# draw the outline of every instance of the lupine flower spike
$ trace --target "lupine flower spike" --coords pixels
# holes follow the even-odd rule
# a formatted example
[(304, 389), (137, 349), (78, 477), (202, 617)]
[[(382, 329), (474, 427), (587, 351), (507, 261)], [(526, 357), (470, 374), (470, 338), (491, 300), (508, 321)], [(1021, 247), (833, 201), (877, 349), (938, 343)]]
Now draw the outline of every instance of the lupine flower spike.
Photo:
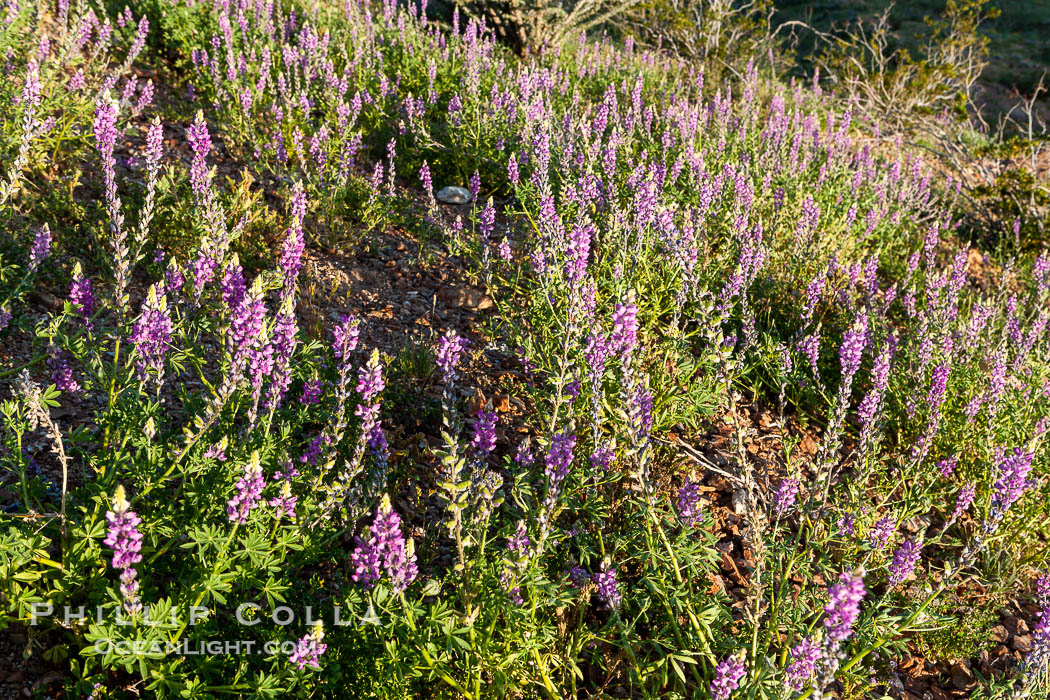
[(227, 515), (231, 522), (242, 524), (247, 522), (248, 515), (259, 502), (265, 482), (262, 472), (259, 453), (257, 450), (252, 452), (251, 456), (244, 468), (243, 474), (236, 484), (236, 494), (227, 503)]
[(415, 579), (418, 573), (412, 539), (405, 540), (402, 532), (400, 516), (393, 510), (389, 497), (384, 495), (374, 520), (365, 538), (357, 538), (357, 543), (351, 557), (354, 568), (352, 579), (369, 589), (385, 574), (389, 577), (394, 593), (400, 593)]
[(120, 571), (120, 590), (124, 600), (125, 609), (133, 615), (141, 611), (142, 606), (138, 596), (138, 586), (136, 565), (142, 560), (141, 552), (143, 536), (137, 526), (142, 522), (138, 515), (130, 509), (130, 504), (126, 498), (123, 486), (118, 486), (111, 501), (111, 506), (105, 517), (109, 525), (104, 544), (113, 550), (111, 565)]
[(294, 651), (289, 658), (290, 662), (296, 664), (301, 671), (308, 666), (314, 669), (320, 669), (320, 658), (327, 649), (327, 645), (322, 642), (324, 635), (323, 625), (319, 623), (314, 625), (310, 633), (299, 640)]
[(712, 700), (728, 700), (735, 690), (739, 688), (742, 680), (746, 674), (746, 663), (742, 652), (721, 661), (716, 667), (709, 690)]

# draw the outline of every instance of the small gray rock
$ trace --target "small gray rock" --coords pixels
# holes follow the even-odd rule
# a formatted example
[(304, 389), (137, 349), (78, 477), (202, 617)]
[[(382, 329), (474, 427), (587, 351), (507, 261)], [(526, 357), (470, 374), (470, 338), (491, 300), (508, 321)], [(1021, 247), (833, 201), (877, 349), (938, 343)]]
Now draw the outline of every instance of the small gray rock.
[(448, 204), (467, 204), (473, 199), (470, 191), (462, 187), (456, 186), (447, 186), (438, 191), (435, 196), (441, 202)]
[(747, 514), (747, 493), (742, 489), (738, 489), (733, 494), (731, 500), (731, 504), (734, 512), (738, 515), (742, 516)]

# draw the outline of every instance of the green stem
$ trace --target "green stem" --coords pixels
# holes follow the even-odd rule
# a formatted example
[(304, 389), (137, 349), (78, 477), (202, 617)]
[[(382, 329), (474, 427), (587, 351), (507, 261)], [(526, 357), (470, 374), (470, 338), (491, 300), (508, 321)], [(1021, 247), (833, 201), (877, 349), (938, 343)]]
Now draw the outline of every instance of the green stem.
[[(119, 357), (121, 342), (121, 336), (118, 334), (114, 342), (114, 354), (108, 394), (106, 416), (107, 414), (106, 427), (104, 432), (103, 447), (103, 452), (109, 452), (112, 423), (111, 419), (115, 397), (115, 392), (116, 378), (119, 366)], [(104, 477), (105, 473), (105, 465), (103, 464), (99, 473), (99, 478)], [(114, 453), (113, 458), (114, 469), (117, 455)]]
[(23, 503), (27, 509), (30, 508), (30, 505), (26, 481), (26, 469), (23, 458), (22, 438), (22, 434), (20, 431), (16, 433), (17, 437), (17, 444), (19, 465), (20, 481)]
[(0, 380), (16, 374), (43, 361), (48, 357), (48, 353), (39, 353), (27, 362), (23, 364), (2, 372), (0, 372)]
[(541, 659), (537, 648), (533, 646), (532, 652), (545, 689), (551, 698), (559, 698), (549, 678), (544, 664)]

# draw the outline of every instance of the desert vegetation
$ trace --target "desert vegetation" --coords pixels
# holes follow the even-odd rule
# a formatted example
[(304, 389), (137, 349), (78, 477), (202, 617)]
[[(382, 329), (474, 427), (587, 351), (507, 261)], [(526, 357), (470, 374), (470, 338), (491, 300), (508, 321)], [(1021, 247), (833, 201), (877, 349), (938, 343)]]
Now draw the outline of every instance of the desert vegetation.
[(1050, 459), (1050, 264), (1043, 83), (1029, 80), (1005, 110), (982, 100), (994, 6), (950, 0), (908, 50), (886, 14), (828, 29), (761, 2), (474, 2), (450, 7), (389, 0), (132, 0), (126, 3), (9, 1), (0, 12), (5, 71), (0, 202), (7, 232), (0, 242), (0, 599), (0, 691), (11, 697), (858, 698), (1045, 697), (1050, 659)]

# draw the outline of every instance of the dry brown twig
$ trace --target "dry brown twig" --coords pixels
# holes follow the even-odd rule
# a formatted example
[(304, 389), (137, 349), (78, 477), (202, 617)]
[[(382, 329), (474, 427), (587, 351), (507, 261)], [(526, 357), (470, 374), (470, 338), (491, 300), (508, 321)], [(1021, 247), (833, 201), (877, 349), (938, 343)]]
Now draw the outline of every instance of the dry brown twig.
[(64, 448), (64, 441), (59, 427), (52, 419), (49, 411), (43, 401), (40, 388), (30, 377), (27, 370), (23, 370), (17, 381), (19, 391), (25, 399), (29, 411), (30, 429), (34, 430), (43, 425), (46, 429), (52, 441), (52, 451), (56, 456), (60, 464), (62, 471), (61, 503), (59, 515), (61, 522), (61, 532), (64, 543), (66, 535), (66, 507), (68, 484), (68, 457)]
[[(1001, 215), (1002, 208), (983, 202), (973, 190), (993, 186), (1012, 170), (1024, 169), (1033, 176), (1032, 188), (1000, 188), (998, 195), (1011, 203), (1009, 210), (1028, 213), (1027, 223), (1036, 227), (1041, 238), (1046, 236), (1047, 212), (1040, 209), (1039, 199), (1050, 197), (1050, 181), (1039, 173), (1040, 161), (1048, 151), (1047, 122), (1039, 116), (1038, 102), (1047, 92), (1045, 72), (1031, 93), (1027, 97), (1015, 90), (1016, 105), (1000, 114), (995, 126), (985, 136), (984, 141), (994, 144), (1006, 144), (1011, 136), (1018, 136), (1023, 153), (1013, 157), (991, 157), (978, 153), (959, 125), (951, 122), (929, 121), (919, 133), (924, 140), (912, 139), (909, 144), (932, 153), (953, 172), (964, 186), (959, 195), (966, 201), (968, 213), (982, 229), (1008, 231), (1012, 223)], [(987, 129), (987, 124), (979, 109), (972, 109), (971, 116)], [(1020, 242), (1015, 234), (1014, 245), (1019, 246)]]

